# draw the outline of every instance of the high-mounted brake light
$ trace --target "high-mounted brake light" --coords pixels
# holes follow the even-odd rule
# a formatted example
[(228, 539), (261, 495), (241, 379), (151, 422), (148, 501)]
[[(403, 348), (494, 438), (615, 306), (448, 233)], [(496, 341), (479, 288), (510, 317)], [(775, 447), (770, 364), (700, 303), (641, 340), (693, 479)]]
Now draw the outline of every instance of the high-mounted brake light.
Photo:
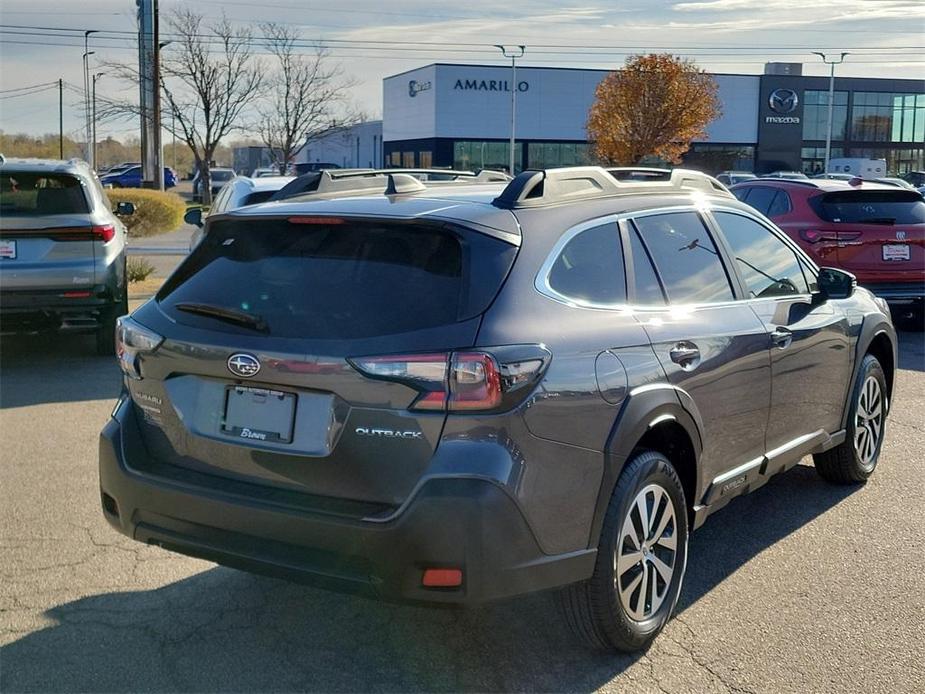
[(333, 217), (309, 216), (297, 216), (288, 218), (289, 223), (295, 224), (314, 225), (333, 225), (344, 224), (345, 220), (343, 218)]
[(479, 351), (379, 356), (350, 359), (351, 364), (368, 377), (399, 382), (418, 390), (420, 394), (410, 406), (410, 410), (465, 412), (496, 410), (505, 403), (505, 395), (534, 381), (542, 370), (544, 359), (534, 359), (501, 364), (492, 353)]

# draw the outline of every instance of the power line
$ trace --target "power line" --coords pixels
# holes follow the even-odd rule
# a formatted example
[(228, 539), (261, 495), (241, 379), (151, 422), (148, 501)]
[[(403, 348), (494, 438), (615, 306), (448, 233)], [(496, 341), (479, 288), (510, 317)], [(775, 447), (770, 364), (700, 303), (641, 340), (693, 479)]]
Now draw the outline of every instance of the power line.
[(0, 94), (22, 91), (50, 85), (57, 85), (57, 81), (53, 82), (49, 82), (9, 89), (4, 90), (0, 90)]

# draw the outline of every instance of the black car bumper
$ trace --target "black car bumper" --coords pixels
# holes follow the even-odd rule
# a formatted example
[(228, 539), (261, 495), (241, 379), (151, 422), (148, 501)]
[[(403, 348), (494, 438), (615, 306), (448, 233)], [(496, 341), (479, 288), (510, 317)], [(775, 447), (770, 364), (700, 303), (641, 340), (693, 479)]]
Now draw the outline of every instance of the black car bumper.
[(863, 286), (869, 290), (875, 295), (884, 299), (889, 303), (909, 303), (922, 302), (925, 297), (925, 282), (898, 282), (896, 283), (864, 283)]
[(21, 291), (0, 291), (0, 325), (3, 333), (14, 333), (53, 330), (75, 331), (98, 329), (105, 318), (104, 313), (118, 303), (111, 288), (105, 284), (88, 288)]
[[(594, 549), (553, 556), (543, 554), (516, 504), (498, 486), (482, 479), (435, 479), (423, 485), (401, 513), (384, 523), (336, 513), (325, 513), (244, 495), (221, 479), (210, 477), (208, 486), (145, 468), (147, 452), (139, 439), (133, 406), (124, 402), (101, 433), (99, 466), (103, 509), (107, 521), (120, 532), (139, 541), (237, 568), (385, 599), (437, 603), (477, 603), (554, 587), (588, 578), (594, 569)], [(426, 568), (461, 568), (464, 582), (457, 588), (426, 588), (421, 583)]]

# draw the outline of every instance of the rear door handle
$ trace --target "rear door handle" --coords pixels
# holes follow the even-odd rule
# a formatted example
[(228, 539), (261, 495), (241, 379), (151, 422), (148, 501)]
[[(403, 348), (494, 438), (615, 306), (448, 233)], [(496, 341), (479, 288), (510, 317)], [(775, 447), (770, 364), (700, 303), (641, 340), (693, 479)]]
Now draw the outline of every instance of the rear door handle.
[(684, 368), (691, 368), (700, 362), (700, 350), (696, 345), (690, 342), (683, 341), (677, 343), (669, 352), (670, 359)]
[(770, 334), (771, 339), (775, 346), (781, 349), (785, 349), (790, 345), (793, 336), (791, 331), (789, 329), (782, 327), (776, 327)]

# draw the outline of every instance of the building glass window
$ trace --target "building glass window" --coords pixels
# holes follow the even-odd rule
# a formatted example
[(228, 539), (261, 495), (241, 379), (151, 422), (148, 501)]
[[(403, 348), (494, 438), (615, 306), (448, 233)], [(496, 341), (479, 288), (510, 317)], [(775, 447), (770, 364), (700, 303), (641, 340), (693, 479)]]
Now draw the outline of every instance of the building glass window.
[(419, 154), (420, 164), (420, 168), (433, 168), (433, 157), (431, 151), (420, 151)]
[(852, 117), (852, 139), (856, 141), (871, 142), (922, 142), (925, 138), (925, 94), (899, 94), (887, 92), (857, 92), (853, 94)]
[(550, 142), (545, 143), (535, 142), (528, 144), (528, 168), (536, 169), (586, 165), (591, 161), (590, 147), (589, 143), (567, 142)]
[[(825, 167), (825, 146), (801, 147), (802, 172), (811, 175), (823, 172)], [(831, 158), (840, 158), (845, 156), (843, 147), (831, 147)]]
[(401, 153), (397, 151), (394, 151), (390, 153), (389, 165), (393, 167), (397, 167), (401, 166)]
[(887, 163), (887, 171), (891, 174), (899, 175), (913, 171), (925, 170), (925, 149), (921, 148), (882, 147), (876, 148), (852, 147), (849, 153), (851, 157), (874, 159), (885, 159)]
[(715, 175), (723, 171), (754, 171), (755, 165), (755, 147), (750, 145), (718, 144), (712, 144), (694, 143), (683, 156), (683, 166), (695, 168)]
[(404, 168), (415, 168), (415, 152), (411, 151), (402, 152), (401, 165)]
[[(455, 141), (454, 146), (454, 159), (453, 168), (461, 170), (474, 170), (487, 169), (508, 171), (509, 165), (509, 142), (469, 141)], [(523, 143), (517, 142), (515, 146), (515, 174), (521, 171)]]
[[(803, 132), (803, 140), (826, 140), (828, 117), (828, 102), (829, 94), (827, 90), (805, 90), (804, 95)], [(835, 91), (834, 96), (832, 140), (844, 140), (848, 113), (848, 91)]]

